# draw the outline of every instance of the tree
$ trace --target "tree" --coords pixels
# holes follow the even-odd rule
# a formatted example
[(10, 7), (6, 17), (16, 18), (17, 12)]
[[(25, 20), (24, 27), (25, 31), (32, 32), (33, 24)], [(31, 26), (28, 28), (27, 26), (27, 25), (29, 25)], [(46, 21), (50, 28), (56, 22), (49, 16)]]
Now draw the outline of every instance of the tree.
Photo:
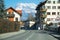
[(4, 12), (4, 0), (0, 0), (0, 18), (3, 18)]
[(31, 13), (29, 13), (28, 20), (31, 21), (35, 21), (35, 19)]
[(39, 26), (42, 30), (43, 28), (43, 22), (44, 18), (43, 17), (43, 13), (46, 11), (42, 11), (45, 9), (43, 7), (47, 1), (47, 0), (46, 1), (39, 3), (36, 8), (37, 13), (36, 14), (36, 25), (37, 29)]

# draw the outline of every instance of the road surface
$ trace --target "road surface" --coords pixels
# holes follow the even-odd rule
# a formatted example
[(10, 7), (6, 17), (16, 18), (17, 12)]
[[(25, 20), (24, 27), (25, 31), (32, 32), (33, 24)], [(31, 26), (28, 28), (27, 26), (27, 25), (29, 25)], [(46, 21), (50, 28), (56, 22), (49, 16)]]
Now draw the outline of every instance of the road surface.
[[(41, 30), (25, 30), (27, 31), (21, 34), (16, 35), (8, 38), (2, 39), (0, 39), (1, 40), (59, 40), (53, 37), (54, 36), (48, 35), (50, 34), (46, 32)], [(8, 35), (7, 34), (7, 36), (8, 36)]]

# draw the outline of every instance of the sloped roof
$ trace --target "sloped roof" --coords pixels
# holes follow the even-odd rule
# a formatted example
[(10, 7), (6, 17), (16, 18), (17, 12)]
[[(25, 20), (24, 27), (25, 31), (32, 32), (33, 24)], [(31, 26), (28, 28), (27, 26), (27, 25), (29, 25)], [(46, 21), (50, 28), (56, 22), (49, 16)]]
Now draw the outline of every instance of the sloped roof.
[(22, 15), (22, 10), (15, 10), (21, 15)]
[(22, 10), (15, 10), (15, 9), (11, 7), (7, 9), (6, 10), (6, 11), (10, 9), (11, 9), (17, 13), (21, 16), (22, 16)]

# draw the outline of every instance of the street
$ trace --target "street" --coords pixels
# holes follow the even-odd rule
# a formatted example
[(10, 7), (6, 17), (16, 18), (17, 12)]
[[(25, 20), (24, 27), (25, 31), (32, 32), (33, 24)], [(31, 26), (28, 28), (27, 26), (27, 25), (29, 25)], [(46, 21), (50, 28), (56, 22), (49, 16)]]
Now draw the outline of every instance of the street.
[(42, 30), (25, 30), (27, 31), (21, 34), (16, 35), (8, 38), (2, 39), (0, 39), (1, 40), (59, 40), (55, 38), (49, 34), (51, 32), (47, 32)]

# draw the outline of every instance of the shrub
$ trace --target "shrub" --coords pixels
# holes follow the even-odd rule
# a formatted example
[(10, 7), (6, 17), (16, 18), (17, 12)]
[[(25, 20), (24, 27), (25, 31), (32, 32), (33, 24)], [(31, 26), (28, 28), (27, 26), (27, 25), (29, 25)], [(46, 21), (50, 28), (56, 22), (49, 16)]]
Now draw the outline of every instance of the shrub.
[(12, 22), (6, 19), (0, 19), (0, 33), (11, 32), (20, 30), (19, 29), (19, 22)]

